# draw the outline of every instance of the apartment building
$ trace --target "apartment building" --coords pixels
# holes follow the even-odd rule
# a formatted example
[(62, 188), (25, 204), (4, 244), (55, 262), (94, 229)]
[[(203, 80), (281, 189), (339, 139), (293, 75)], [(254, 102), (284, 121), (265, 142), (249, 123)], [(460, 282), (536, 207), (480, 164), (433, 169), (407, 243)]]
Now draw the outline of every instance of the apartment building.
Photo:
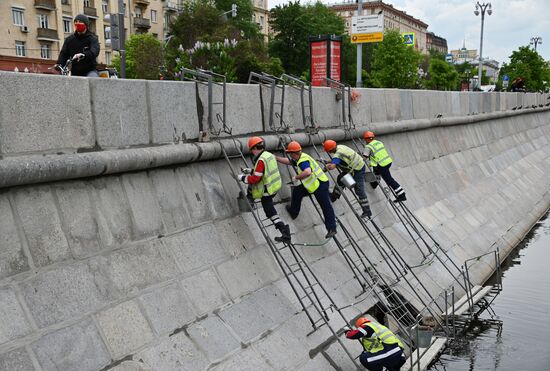
[(426, 46), (428, 51), (431, 50), (436, 50), (436, 51), (445, 55), (448, 53), (448, 48), (447, 41), (446, 39), (436, 35), (432, 32), (427, 32), (426, 37)]
[[(414, 32), (416, 36), (415, 46), (421, 53), (428, 53), (427, 44), (427, 24), (403, 11), (394, 8), (393, 5), (385, 3), (382, 1), (369, 1), (363, 3), (363, 15), (377, 14), (382, 11), (384, 15), (384, 29), (396, 29), (401, 33), (410, 32)], [(327, 5), (330, 9), (338, 14), (345, 20), (345, 24), (348, 34), (351, 34), (352, 22), (352, 17), (357, 14), (357, 3), (355, 1), (331, 5)]]
[(268, 15), (269, 17), (268, 4), (268, 0), (251, 0), (253, 6), (254, 12), (252, 21), (260, 28), (260, 32), (267, 37), (269, 30)]
[[(98, 37), (102, 49), (98, 58), (98, 63), (110, 65), (114, 53), (111, 49), (110, 32), (110, 24), (108, 14), (118, 12), (118, 0), (0, 0), (0, 70), (11, 70), (42, 73), (50, 73), (48, 67), (54, 65), (65, 38), (73, 32), (73, 18), (80, 13), (87, 15), (90, 19), (91, 29)], [(182, 0), (124, 0), (125, 27), (127, 35), (142, 33), (150, 33), (164, 41), (170, 19), (176, 16), (181, 9)]]

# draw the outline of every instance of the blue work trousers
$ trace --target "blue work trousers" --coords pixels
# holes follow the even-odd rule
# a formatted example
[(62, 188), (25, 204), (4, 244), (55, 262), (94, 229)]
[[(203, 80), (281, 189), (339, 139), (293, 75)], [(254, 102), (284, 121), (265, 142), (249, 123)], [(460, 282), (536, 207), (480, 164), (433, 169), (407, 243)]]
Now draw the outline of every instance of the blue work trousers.
[(386, 166), (382, 167), (383, 166), (377, 166), (373, 168), (373, 172), (380, 175), (387, 185), (393, 189), (393, 190), (397, 190), (400, 186), (400, 185), (392, 176), (390, 172), (390, 168), (392, 163), (391, 163)]
[[(325, 222), (326, 230), (332, 230), (336, 229), (336, 222), (334, 210), (330, 199), (329, 188), (329, 181), (325, 182), (321, 182), (318, 188), (313, 194), (321, 207)], [(309, 195), (309, 193), (304, 186), (301, 184), (294, 187), (292, 192), (290, 210), (291, 215), (295, 217), (299, 214), (301, 207), (301, 203), (303, 198)]]
[(384, 349), (376, 353), (372, 353), (365, 351), (360, 355), (360, 363), (370, 371), (381, 371), (385, 370), (392, 371), (399, 371), (401, 367), (406, 362), (405, 356), (401, 348), (397, 344), (389, 345), (389, 346), (384, 344)]

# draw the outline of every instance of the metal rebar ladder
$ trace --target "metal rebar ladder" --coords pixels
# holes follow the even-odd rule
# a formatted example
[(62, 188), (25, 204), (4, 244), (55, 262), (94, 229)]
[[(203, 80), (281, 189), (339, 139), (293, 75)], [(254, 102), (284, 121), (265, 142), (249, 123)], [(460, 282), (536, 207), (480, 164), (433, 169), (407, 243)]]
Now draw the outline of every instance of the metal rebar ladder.
[[(351, 355), (339, 336), (338, 331), (331, 323), (331, 315), (335, 316), (344, 324), (348, 326), (349, 322), (345, 317), (332, 298), (328, 291), (303, 255), (292, 242), (278, 242), (271, 238), (270, 229), (274, 226), (270, 219), (262, 217), (256, 203), (247, 203), (248, 207), (268, 246), (274, 258), (290, 286), (300, 305), (315, 331), (326, 325), (333, 337), (341, 346), (346, 354), (358, 369), (362, 369), (355, 357)], [(217, 118), (221, 129), (212, 131), (215, 140), (219, 143), (221, 151), (229, 167), (232, 176), (236, 179), (237, 173), (235, 163), (240, 163), (242, 167), (251, 167), (245, 156), (243, 143), (232, 134), (232, 129), (218, 114)], [(205, 78), (209, 71), (197, 71), (193, 74), (195, 82), (209, 85), (213, 84), (212, 79)], [(242, 182), (236, 180), (242, 195), (246, 194), (247, 190)]]

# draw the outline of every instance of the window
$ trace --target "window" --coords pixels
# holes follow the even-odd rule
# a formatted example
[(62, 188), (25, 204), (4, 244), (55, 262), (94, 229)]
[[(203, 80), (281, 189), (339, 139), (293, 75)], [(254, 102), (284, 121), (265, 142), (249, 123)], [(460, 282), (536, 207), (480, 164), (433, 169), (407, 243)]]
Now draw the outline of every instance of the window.
[(49, 44), (41, 44), (40, 48), (41, 54), (41, 58), (44, 59), (51, 59), (51, 48)]
[(142, 9), (138, 7), (137, 8), (136, 6), (135, 11), (134, 17), (137, 18), (142, 18)]
[(47, 29), (49, 28), (48, 15), (44, 14), (38, 14), (37, 19), (38, 17), (38, 22), (39, 28), (43, 28)]
[(24, 9), (18, 8), (12, 8), (12, 14), (13, 24), (17, 26), (21, 26), (25, 25), (24, 18)]
[(25, 43), (24, 41), (15, 41), (15, 45), (16, 53), (17, 56), (26, 56), (26, 52)]
[(61, 0), (61, 4), (64, 5), (69, 5), (69, 0)]
[(63, 17), (63, 27), (64, 33), (71, 33), (72, 31), (72, 19), (70, 18)]
[(102, 9), (104, 13), (109, 13), (109, 0), (102, 0)]
[(106, 40), (111, 39), (111, 31), (110, 27), (106, 26), (104, 28), (104, 37)]
[(151, 22), (153, 23), (157, 23), (157, 11), (155, 10), (151, 10)]
[(105, 64), (107, 65), (111, 65), (112, 63), (112, 55), (110, 51), (106, 51), (105, 54)]

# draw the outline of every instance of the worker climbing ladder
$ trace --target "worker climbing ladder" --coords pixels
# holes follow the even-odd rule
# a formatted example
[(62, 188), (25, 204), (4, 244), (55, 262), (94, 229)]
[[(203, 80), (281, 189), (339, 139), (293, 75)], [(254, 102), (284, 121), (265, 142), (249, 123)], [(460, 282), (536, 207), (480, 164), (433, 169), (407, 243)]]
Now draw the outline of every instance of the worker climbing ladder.
[[(409, 334), (404, 326), (410, 325), (414, 322), (415, 314), (410, 312), (410, 306), (407, 306), (401, 295), (394, 291), (392, 287), (394, 283), (390, 283), (378, 270), (375, 263), (370, 260), (364, 250), (359, 245), (345, 224), (337, 217), (337, 222), (344, 234), (351, 249), (347, 249), (345, 244), (336, 236), (332, 238), (342, 254), (346, 262), (352, 271), (354, 278), (358, 280), (363, 290), (359, 295), (366, 294), (373, 294), (384, 307), (384, 311), (391, 315), (395, 320), (405, 337)], [(305, 89), (303, 84), (300, 80), (285, 74), (284, 78), (291, 81), (289, 85), (300, 90), (301, 95), (304, 91), (310, 92), (310, 89)], [(285, 150), (287, 143), (291, 140), (283, 135), (279, 134), (280, 144), (280, 149)], [(323, 219), (322, 213), (310, 197), (311, 200), (321, 220)], [(306, 121), (306, 109), (302, 105), (302, 119)], [(272, 77), (267, 82), (271, 85), (273, 80), (278, 81)], [(317, 131), (310, 130), (310, 134), (317, 134)], [(384, 255), (384, 250), (379, 247), (379, 251)], [(392, 259), (383, 259), (388, 263)], [(313, 124), (309, 128), (316, 128)], [(306, 101), (311, 103), (311, 98)], [(308, 121), (313, 123), (312, 118)], [(262, 83), (262, 80), (256, 83)], [(302, 96), (302, 102), (305, 102)], [(312, 112), (310, 109), (310, 118)], [(312, 142), (315, 149), (315, 144)]]
[[(270, 232), (273, 225), (270, 219), (261, 217), (259, 208), (248, 202), (246, 204), (269, 247), (270, 251), (290, 286), (300, 305), (310, 322), (314, 331), (324, 326), (329, 329), (333, 337), (341, 346), (346, 354), (359, 370), (360, 366), (355, 358), (344, 345), (339, 336), (338, 331), (330, 321), (335, 316), (339, 321), (339, 326), (348, 325), (349, 322), (337, 306), (327, 290), (303, 255), (292, 242), (278, 242), (271, 238)], [(219, 129), (211, 128), (211, 133), (220, 146), (221, 151), (229, 167), (231, 173), (235, 179), (237, 174), (235, 161), (245, 168), (250, 167), (243, 150), (243, 143), (234, 136), (231, 127), (217, 114)], [(210, 92), (216, 75), (207, 71), (202, 71), (185, 70), (185, 79), (194, 81), (198, 84), (206, 84)], [(247, 190), (242, 183), (237, 181), (242, 194), (246, 194)], [(208, 74), (213, 78), (206, 78)]]

